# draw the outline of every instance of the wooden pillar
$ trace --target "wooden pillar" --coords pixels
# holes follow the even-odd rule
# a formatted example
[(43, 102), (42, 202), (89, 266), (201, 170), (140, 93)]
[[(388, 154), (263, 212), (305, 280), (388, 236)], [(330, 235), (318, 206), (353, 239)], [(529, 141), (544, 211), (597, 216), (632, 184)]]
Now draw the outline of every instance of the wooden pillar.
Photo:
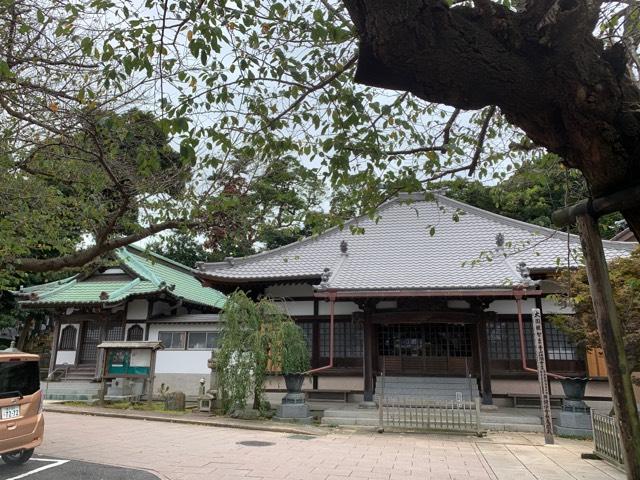
[(485, 405), (492, 405), (493, 403), (492, 397), (491, 376), (490, 361), (488, 347), (486, 316), (481, 316), (476, 324), (478, 344), (478, 354), (480, 371), (482, 394), (482, 403)]
[(52, 336), (52, 342), (50, 356), (49, 366), (48, 371), (48, 375), (52, 374), (55, 368), (56, 361), (59, 342), (60, 332), (60, 321), (58, 318), (54, 317), (53, 321), (54, 325)]
[(364, 402), (372, 402), (374, 397), (373, 372), (373, 327), (371, 319), (370, 310), (371, 307), (368, 304), (364, 306), (363, 334), (363, 368), (364, 390)]
[(150, 374), (147, 386), (147, 404), (151, 407), (153, 399), (154, 385), (155, 375), (156, 355), (157, 351), (154, 349), (151, 350), (150, 369)]
[[(312, 341), (311, 362), (312, 368), (320, 368), (320, 330), (319, 309), (319, 304), (318, 300), (314, 300), (313, 310), (312, 335)], [(312, 386), (313, 390), (319, 390), (319, 380), (318, 375), (312, 375)]]
[(640, 479), (640, 422), (631, 380), (631, 373), (625, 350), (622, 327), (615, 304), (606, 261), (597, 222), (590, 214), (579, 215), (576, 220), (580, 233), (581, 241), (598, 330), (605, 356), (614, 407), (623, 446), (627, 476), (631, 479)]
[[(106, 354), (105, 349), (98, 349), (96, 361), (96, 369), (95, 378), (99, 380), (102, 376), (102, 365), (105, 361), (105, 356)], [(98, 320), (101, 322), (100, 325), (99, 344), (103, 343), (106, 339), (107, 333), (107, 318), (105, 317)]]

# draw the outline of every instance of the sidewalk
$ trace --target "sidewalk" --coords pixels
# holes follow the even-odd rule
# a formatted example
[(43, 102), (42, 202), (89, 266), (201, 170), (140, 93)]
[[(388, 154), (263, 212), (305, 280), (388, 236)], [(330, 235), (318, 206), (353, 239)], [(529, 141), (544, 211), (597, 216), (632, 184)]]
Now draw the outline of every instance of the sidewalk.
[(77, 422), (70, 414), (52, 413), (47, 414), (47, 427), (44, 443), (38, 452), (53, 457), (142, 469), (153, 472), (165, 480), (495, 480), (625, 480), (625, 475), (603, 461), (581, 459), (581, 454), (592, 450), (591, 442), (559, 439), (556, 446), (544, 446), (542, 436), (537, 434), (492, 434), (485, 438), (456, 435), (375, 433), (371, 431), (339, 429), (327, 431), (325, 435), (302, 435), (232, 428), (210, 428), (195, 424), (162, 423), (155, 421), (144, 422), (125, 418), (106, 418), (86, 416)]
[(180, 415), (158, 412), (149, 412), (137, 410), (123, 410), (91, 406), (83, 407), (65, 405), (53, 402), (45, 402), (45, 412), (50, 412), (81, 415), (89, 415), (98, 417), (119, 418), (182, 424), (189, 425), (201, 425), (205, 426), (231, 428), (293, 434), (312, 435), (323, 435), (327, 433), (327, 429), (309, 425), (278, 423), (267, 420), (244, 420), (218, 416), (211, 416), (205, 413), (187, 413)]

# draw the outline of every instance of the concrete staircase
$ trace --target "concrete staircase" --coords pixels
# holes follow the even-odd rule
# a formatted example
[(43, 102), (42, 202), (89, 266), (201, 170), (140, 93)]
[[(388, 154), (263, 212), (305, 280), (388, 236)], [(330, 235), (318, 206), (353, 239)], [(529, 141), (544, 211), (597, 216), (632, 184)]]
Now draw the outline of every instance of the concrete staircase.
[(383, 381), (382, 377), (377, 377), (375, 402), (378, 403), (379, 393), (382, 389), (382, 383), (384, 380), (384, 394), (385, 398), (393, 397), (397, 398), (410, 397), (440, 401), (454, 401), (458, 400), (471, 401), (480, 395), (478, 389), (477, 379), (473, 377), (468, 378), (462, 377), (417, 377), (385, 376)]
[(96, 365), (89, 364), (85, 365), (79, 365), (76, 367), (70, 367), (67, 371), (66, 375), (60, 379), (64, 382), (89, 382), (94, 379), (95, 373)]
[(68, 380), (57, 382), (42, 382), (41, 387), (47, 400), (85, 401), (97, 398), (99, 394), (100, 384), (82, 380)]
[[(416, 377), (384, 376), (384, 397), (389, 400), (394, 398), (405, 399), (416, 398), (437, 401), (454, 401), (458, 400), (471, 401), (480, 396), (476, 378), (454, 377)], [(523, 410), (515, 409), (499, 409), (494, 411), (481, 411), (480, 420), (483, 427), (491, 431), (538, 432), (543, 432), (539, 411), (530, 409)], [(321, 421), (323, 425), (336, 426), (346, 426), (377, 427), (379, 422), (379, 413), (377, 409), (358, 408), (358, 404), (346, 404), (333, 408), (326, 409)], [(377, 377), (375, 401), (379, 406), (379, 394), (382, 389), (382, 377)]]

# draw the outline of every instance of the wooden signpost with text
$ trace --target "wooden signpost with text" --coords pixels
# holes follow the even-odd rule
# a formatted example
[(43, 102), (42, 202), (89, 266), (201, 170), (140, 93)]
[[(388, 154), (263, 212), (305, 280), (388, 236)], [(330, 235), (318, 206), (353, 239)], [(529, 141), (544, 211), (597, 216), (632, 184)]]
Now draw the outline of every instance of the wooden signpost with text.
[(532, 320), (533, 332), (536, 360), (540, 390), (542, 417), (545, 439), (545, 444), (553, 444), (554, 442), (552, 419), (551, 411), (549, 385), (547, 375), (544, 345), (544, 339), (541, 310), (535, 307), (532, 311)]

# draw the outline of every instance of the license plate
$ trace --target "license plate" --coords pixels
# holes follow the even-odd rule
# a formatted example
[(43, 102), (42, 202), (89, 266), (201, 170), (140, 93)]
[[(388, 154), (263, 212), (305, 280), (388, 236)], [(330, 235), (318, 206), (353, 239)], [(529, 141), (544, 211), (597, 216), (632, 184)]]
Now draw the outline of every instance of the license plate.
[(16, 418), (20, 416), (20, 408), (17, 404), (16, 406), (3, 407), (1, 410), (1, 419), (4, 420), (9, 419)]

